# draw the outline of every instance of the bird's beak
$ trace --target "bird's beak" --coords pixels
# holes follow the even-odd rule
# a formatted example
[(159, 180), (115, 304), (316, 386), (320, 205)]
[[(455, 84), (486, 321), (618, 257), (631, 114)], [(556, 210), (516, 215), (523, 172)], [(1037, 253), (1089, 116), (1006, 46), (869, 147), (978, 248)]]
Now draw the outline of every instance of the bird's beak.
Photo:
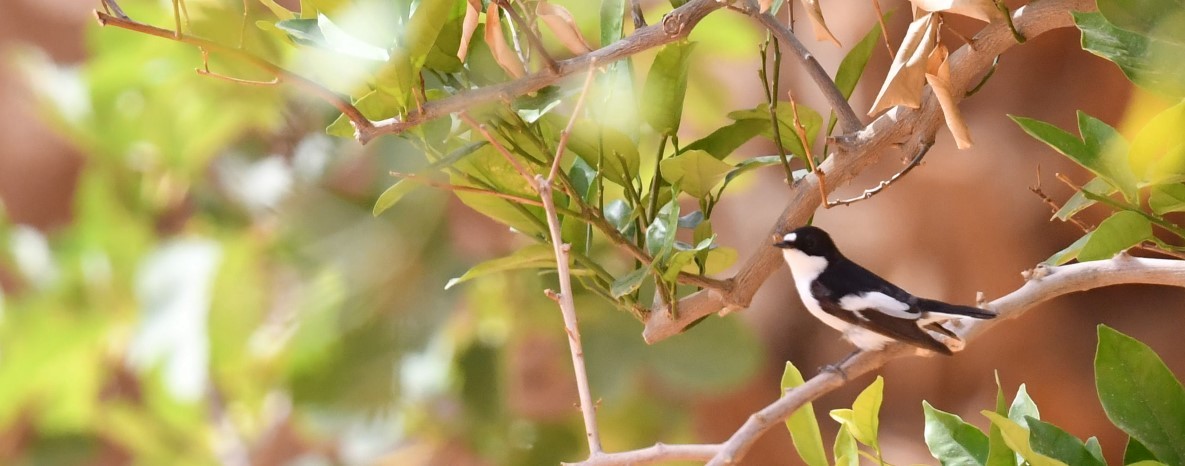
[(772, 246), (783, 249), (788, 249), (793, 247), (793, 244), (791, 242), (783, 241), (779, 241), (774, 243), (773, 242)]

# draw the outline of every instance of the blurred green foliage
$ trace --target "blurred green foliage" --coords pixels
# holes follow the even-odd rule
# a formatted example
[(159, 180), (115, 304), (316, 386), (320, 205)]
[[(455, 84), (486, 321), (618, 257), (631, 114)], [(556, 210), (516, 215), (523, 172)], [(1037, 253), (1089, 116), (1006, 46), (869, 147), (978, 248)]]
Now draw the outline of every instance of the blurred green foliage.
[[(239, 79), (269, 81), (272, 75), (226, 53), (205, 54), (189, 45), (112, 28), (90, 28), (87, 60), (76, 67), (57, 67), (30, 50), (19, 61), (45, 102), (45, 118), (85, 155), (69, 225), (48, 233), (0, 221), (0, 270), (6, 283), (0, 327), (0, 407), (0, 464), (79, 465), (114, 458), (114, 464), (413, 464), (430, 461), (547, 464), (578, 458), (584, 446), (559, 312), (540, 290), (556, 287), (546, 259), (521, 261), (539, 270), (491, 265), (464, 271), (482, 259), (456, 253), (454, 242), (473, 231), (447, 194), (406, 179), (379, 198), (391, 180), (384, 173), (446, 173), (450, 183), (530, 196), (525, 183), (486, 142), (458, 135), (458, 123), (447, 118), (365, 146), (324, 134), (347, 134), (332, 108), (290, 86), (251, 86), (193, 73), (196, 67)], [(188, 0), (180, 14), (183, 32), (244, 51), (300, 73), (352, 98), (372, 118), (392, 116), (423, 100), (506, 79), (481, 40), (474, 40), (466, 63), (455, 59), (465, 1), (302, 1), (297, 12), (270, 1)], [(651, 348), (641, 343), (639, 323), (604, 299), (615, 274), (625, 274), (634, 265), (583, 223), (566, 219), (583, 288), (577, 297), (591, 378), (608, 449), (640, 447), (651, 439), (690, 440), (686, 399), (733, 389), (756, 372), (763, 351), (737, 319), (706, 321), (694, 333)], [(639, 97), (630, 60), (605, 74), (571, 144), (580, 159), (564, 167), (585, 202), (627, 206), (618, 234), (662, 254), (652, 276), (678, 294), (691, 290), (672, 281), (676, 272), (718, 271), (735, 259), (735, 251), (715, 245), (708, 220), (680, 219), (671, 185), (685, 184), (698, 197), (721, 196), (709, 192), (735, 164), (692, 152), (670, 159), (681, 176), (654, 174), (655, 143), (641, 138), (633, 111), (606, 118), (615, 102)], [(471, 112), (536, 169), (546, 164), (566, 118), (553, 110), (575, 90), (553, 87), (515, 101), (512, 107), (483, 106)], [(692, 36), (720, 39), (677, 56), (681, 73), (708, 80), (704, 62), (749, 55), (759, 39), (744, 21), (723, 16)], [(544, 229), (540, 209), (458, 192), (460, 201), (525, 235), (494, 250), (533, 251)], [(566, 1), (587, 37), (619, 38), (622, 13), (599, 20), (595, 6)], [(126, 0), (120, 5), (135, 21), (171, 28), (174, 17), (168, 2)], [(724, 115), (718, 96), (702, 95), (685, 99), (690, 113), (669, 121)], [(653, 221), (670, 230), (646, 245), (645, 227)], [(655, 281), (619, 304), (649, 299)], [(674, 231), (685, 224), (695, 244), (676, 242)], [(641, 189), (625, 204), (624, 183)], [(642, 176), (654, 179), (657, 191), (643, 187)]]

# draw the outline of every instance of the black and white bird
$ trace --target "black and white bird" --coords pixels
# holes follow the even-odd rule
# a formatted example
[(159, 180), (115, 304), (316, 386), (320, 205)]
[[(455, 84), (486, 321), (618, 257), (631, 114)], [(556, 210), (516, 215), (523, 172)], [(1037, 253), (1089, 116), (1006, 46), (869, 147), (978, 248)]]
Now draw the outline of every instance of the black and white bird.
[(995, 318), (996, 314), (987, 310), (916, 297), (843, 256), (825, 230), (811, 226), (805, 226), (786, 234), (774, 246), (782, 249), (784, 258), (791, 270), (799, 295), (809, 312), (824, 323), (840, 331), (846, 339), (861, 350), (876, 350), (895, 340), (948, 355), (954, 354), (952, 349), (930, 332), (943, 335), (954, 342), (961, 343), (956, 334), (941, 324), (959, 316), (981, 319)]

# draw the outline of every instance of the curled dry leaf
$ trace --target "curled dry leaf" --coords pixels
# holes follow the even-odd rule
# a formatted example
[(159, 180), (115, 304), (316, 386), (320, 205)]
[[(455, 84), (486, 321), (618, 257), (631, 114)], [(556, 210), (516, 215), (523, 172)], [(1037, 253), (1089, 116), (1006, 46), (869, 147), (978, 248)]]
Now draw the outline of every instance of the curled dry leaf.
[(986, 22), (990, 22), (1001, 15), (995, 4), (992, 0), (911, 0), (911, 3), (917, 8), (929, 12), (943, 12), (956, 14), (980, 20)]
[(826, 25), (819, 0), (801, 0), (804, 7), (807, 12), (817, 41), (822, 41), (829, 40), (837, 46), (843, 47)]
[(765, 13), (771, 9), (774, 0), (758, 0), (759, 8), (759, 13)]
[(500, 9), (495, 2), (490, 2), (486, 14), (485, 41), (490, 48), (497, 62), (508, 74), (517, 79), (525, 75), (523, 63), (515, 51), (511, 49), (503, 36), (500, 17)]
[(959, 149), (966, 149), (972, 147), (973, 143), (969, 131), (952, 94), (948, 56), (948, 52), (945, 46), (939, 45), (933, 51), (927, 60), (927, 70), (925, 76), (941, 106), (946, 124), (953, 136)]
[(568, 10), (561, 6), (551, 4), (544, 1), (539, 3), (536, 8), (536, 14), (548, 27), (568, 50), (575, 54), (583, 54), (592, 51), (583, 37), (574, 19)]
[(938, 33), (940, 21), (933, 12), (917, 18), (911, 23), (879, 93), (868, 114), (873, 115), (885, 109), (898, 105), (916, 108), (921, 104), (921, 94), (926, 81), (925, 77), (928, 59), (938, 44)]
[(466, 8), (466, 12), (463, 20), (461, 40), (458, 48), (457, 55), (458, 59), (462, 62), (466, 60), (470, 42), (475, 31), (479, 23), (479, 15), (481, 11), (481, 4), (480, 0), (468, 0)]

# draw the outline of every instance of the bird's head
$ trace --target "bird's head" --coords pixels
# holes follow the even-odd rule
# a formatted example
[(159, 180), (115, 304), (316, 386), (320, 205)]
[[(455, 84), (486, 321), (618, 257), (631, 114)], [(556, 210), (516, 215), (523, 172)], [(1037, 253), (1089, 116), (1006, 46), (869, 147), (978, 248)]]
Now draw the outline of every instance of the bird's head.
[(772, 245), (782, 249), (792, 249), (797, 250), (809, 256), (830, 258), (840, 255), (836, 245), (825, 231), (817, 227), (811, 226), (804, 226), (785, 234), (780, 240)]

